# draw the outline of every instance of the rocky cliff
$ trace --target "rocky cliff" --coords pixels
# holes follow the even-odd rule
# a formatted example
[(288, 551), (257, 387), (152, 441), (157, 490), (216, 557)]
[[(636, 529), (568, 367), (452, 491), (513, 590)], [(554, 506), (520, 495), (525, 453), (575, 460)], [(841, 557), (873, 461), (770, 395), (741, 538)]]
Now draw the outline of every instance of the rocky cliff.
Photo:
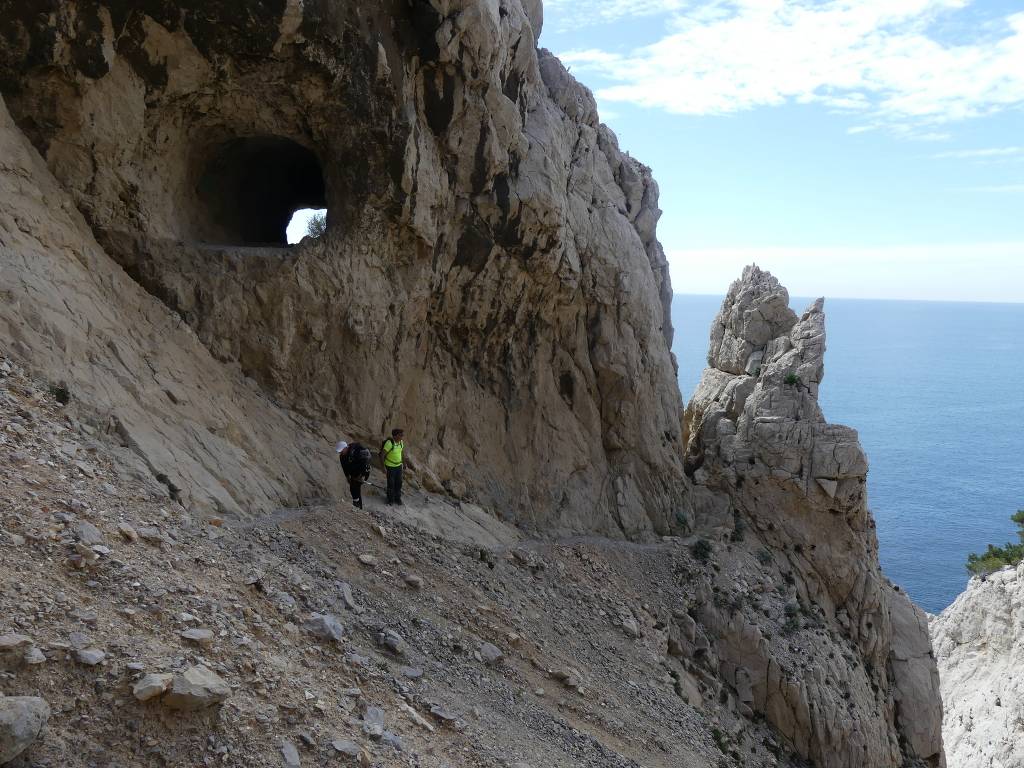
[[(34, 574), (31, 588), (0, 591), (0, 626), (20, 667), (0, 691), (18, 696), (56, 690), (59, 738), (74, 742), (75, 685), (97, 664), (104, 672), (86, 729), (96, 752), (138, 758), (120, 714), (135, 690), (161, 698), (160, 685), (212, 670), (233, 690), (224, 726), (208, 750), (191, 723), (165, 719), (140, 743), (172, 763), (240, 752), (241, 765), (271, 765), (269, 740), (287, 733), (324, 759), (324, 735), (340, 723), (377, 732), (375, 704), (354, 719), (359, 679), (393, 708), (434, 713), (431, 727), (467, 723), (450, 702), (472, 700), (482, 726), (432, 745), (409, 714), (420, 764), (514, 765), (513, 753), (546, 765), (817, 765), (827, 768), (943, 765), (937, 680), (923, 615), (881, 575), (865, 490), (866, 461), (853, 430), (826, 424), (817, 404), (825, 344), (821, 304), (797, 318), (775, 278), (752, 268), (733, 287), (713, 328), (709, 368), (684, 418), (670, 351), (668, 268), (656, 238), (657, 188), (648, 170), (618, 150), (586, 90), (537, 44), (542, 5), (514, 0), (273, 1), (240, 5), (217, 2), (0, 3), (0, 187), (0, 347), (5, 367), (5, 486), (17, 490), (0, 508), (14, 567)], [(409, 431), (417, 510), (317, 508), (307, 500), (341, 497), (332, 445), (340, 434), (372, 441), (396, 422)], [(298, 631), (332, 610), (355, 628), (336, 658)], [(288, 248), (282, 228), (299, 206), (327, 207), (327, 234)], [(391, 566), (430, 562), (438, 584), (431, 604), (395, 591), (412, 588)], [(644, 543), (529, 540), (543, 557), (510, 549), (529, 530), (625, 536)], [(407, 683), (394, 631), (431, 672), (424, 684)], [(341, 571), (375, 602), (368, 616), (332, 574)], [(367, 747), (382, 766), (408, 762), (375, 742)], [(483, 640), (506, 649), (510, 664), (493, 666)], [(536, 693), (542, 678), (567, 690), (555, 700)], [(23, 592), (50, 590), (58, 596), (34, 608)], [(351, 538), (383, 536), (377, 555)], [(121, 524), (153, 534), (139, 548)], [(469, 650), (462, 626), (478, 627)], [(72, 753), (48, 743), (55, 760)]]
[[(235, 3), (3, 2), (0, 6), (0, 87), (19, 131), (5, 123), (5, 181), (20, 205), (6, 209), (3, 326), (27, 359), (112, 423), (148, 470), (191, 504), (241, 514), (330, 492), (334, 468), (322, 455), (330, 439), (343, 432), (374, 440), (394, 423), (409, 430), (414, 463), (430, 486), (499, 506), (512, 519), (540, 527), (634, 535), (669, 530), (681, 506), (681, 407), (670, 350), (670, 278), (656, 234), (658, 188), (647, 169), (618, 150), (614, 135), (599, 122), (593, 99), (537, 41), (543, 11), (536, 0), (396, 0), (380, 3), (279, 0), (239, 6)], [(327, 208), (328, 233), (290, 249), (284, 245), (284, 227), (294, 208)]]
[(1014, 568), (1007, 568), (983, 578), (973, 578), (964, 593), (930, 624), (939, 666), (945, 710), (943, 733), (951, 765), (961, 768), (1013, 768), (1024, 764), (1024, 684), (1020, 672), (1024, 663), (1024, 567), (1024, 563)]
[(877, 556), (877, 542), (866, 496), (867, 462), (854, 429), (826, 423), (817, 400), (824, 374), (825, 320), (821, 299), (799, 317), (789, 307), (789, 295), (772, 275), (751, 266), (730, 289), (712, 329), (707, 368), (686, 412), (687, 472), (695, 482), (690, 495), (697, 530), (720, 530), (730, 540), (720, 590), (742, 578), (740, 595), (777, 586), (766, 614), (789, 616), (781, 636), (766, 634), (764, 622), (753, 615), (721, 610), (721, 600), (703, 599), (698, 613), (717, 638), (715, 647), (725, 679), (733, 681), (745, 705), (762, 714), (818, 765), (863, 768), (910, 764), (943, 765), (939, 684), (924, 613), (882, 575)]

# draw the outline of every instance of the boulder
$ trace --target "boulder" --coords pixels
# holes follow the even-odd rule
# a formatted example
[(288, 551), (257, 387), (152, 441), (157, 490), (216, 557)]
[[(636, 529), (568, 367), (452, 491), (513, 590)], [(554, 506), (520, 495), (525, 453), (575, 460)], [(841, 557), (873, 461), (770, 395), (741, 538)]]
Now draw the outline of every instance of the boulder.
[(344, 636), (344, 627), (335, 616), (315, 613), (304, 624), (305, 629), (318, 638), (322, 640), (333, 642), (340, 642)]
[(132, 688), (132, 692), (136, 699), (142, 702), (146, 702), (163, 695), (170, 687), (174, 678), (173, 674), (148, 674), (135, 683)]
[(50, 706), (44, 699), (36, 697), (0, 697), (0, 765), (6, 764), (22, 753), (39, 737), (51, 714)]
[(186, 711), (202, 709), (219, 704), (230, 696), (231, 688), (226, 682), (210, 669), (202, 665), (197, 665), (173, 676), (169, 689), (163, 699), (163, 704), (172, 709)]

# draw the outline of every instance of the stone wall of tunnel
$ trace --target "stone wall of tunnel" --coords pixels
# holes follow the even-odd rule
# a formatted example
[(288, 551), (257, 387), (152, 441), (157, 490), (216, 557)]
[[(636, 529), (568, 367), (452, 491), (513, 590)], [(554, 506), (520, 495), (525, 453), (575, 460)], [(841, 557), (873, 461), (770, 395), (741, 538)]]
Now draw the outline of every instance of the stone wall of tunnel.
[[(180, 4), (177, 15), (110, 3), (55, 7), (57, 27), (20, 16), (0, 45), (0, 84), (13, 116), (74, 200), (104, 248), (134, 279), (186, 321), (217, 360), (258, 383), (272, 397), (328, 429), (372, 442), (397, 423), (409, 431), (412, 456), (427, 486), (494, 505), (519, 522), (544, 527), (635, 535), (669, 530), (682, 519), (681, 404), (668, 342), (669, 271), (656, 237), (657, 189), (647, 169), (619, 152), (614, 136), (599, 122), (592, 97), (548, 53), (537, 50), (533, 22), (521, 3), (457, 2), (443, 15), (430, 2), (392, 0), (367, 9), (354, 1), (268, 4), (241, 20), (230, 3)], [(285, 251), (278, 237), (285, 209), (323, 203), (331, 226), (326, 236)]]

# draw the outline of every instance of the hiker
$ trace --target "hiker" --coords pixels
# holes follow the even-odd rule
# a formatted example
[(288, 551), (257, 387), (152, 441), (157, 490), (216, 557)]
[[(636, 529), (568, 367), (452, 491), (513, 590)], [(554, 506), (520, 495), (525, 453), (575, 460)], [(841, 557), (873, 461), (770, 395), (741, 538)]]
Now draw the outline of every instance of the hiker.
[(369, 480), (371, 465), (371, 451), (359, 443), (348, 444), (341, 440), (336, 447), (342, 469), (349, 483), (353, 506), (363, 509), (361, 490), (362, 483)]
[(387, 478), (387, 505), (402, 505), (402, 483), (404, 440), (404, 430), (396, 428), (392, 430), (391, 437), (385, 440), (381, 448), (381, 454)]

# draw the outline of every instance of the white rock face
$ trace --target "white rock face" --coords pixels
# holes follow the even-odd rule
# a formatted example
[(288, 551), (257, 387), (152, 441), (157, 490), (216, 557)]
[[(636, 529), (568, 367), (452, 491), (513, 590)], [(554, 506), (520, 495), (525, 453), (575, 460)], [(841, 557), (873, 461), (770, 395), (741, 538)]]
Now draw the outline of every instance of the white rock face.
[[(537, 40), (544, 13), (540, 0), (426, 0), (409, 3), (269, 4), (239, 16), (237, 3), (213, 0), (149, 17), (146, 10), (62, 3), (53, 14), (24, 14), (0, 43), (0, 80), (10, 112), (42, 159), (38, 164), (5, 118), (1, 143), (10, 194), (18, 206), (0, 211), (5, 263), (0, 273), (0, 336), (19, 343), (9, 351), (49, 377), (66, 379), (78, 403), (106, 415), (141, 468), (189, 506), (239, 516), (329, 494), (342, 497), (333, 444), (341, 434), (377, 444), (393, 425), (407, 428), (411, 458), (425, 485), (492, 506), (536, 527), (631, 536), (670, 532), (682, 503), (681, 406), (672, 358), (669, 269), (656, 235), (659, 190), (648, 169), (618, 149), (616, 137), (599, 121), (595, 100)], [(296, 193), (283, 202), (328, 208), (328, 233), (295, 248), (269, 247), (267, 223), (286, 209), (262, 210), (294, 181)], [(304, 171), (240, 205), (252, 168), (273, 168), (278, 161)]]
[[(817, 402), (824, 371), (825, 337), (824, 300), (818, 299), (800, 318), (789, 309), (789, 294), (771, 274), (750, 266), (729, 291), (711, 331), (709, 365), (686, 411), (687, 473), (693, 478), (691, 521), (696, 531), (743, 540), (748, 548), (763, 547), (749, 578), (763, 580), (766, 571), (792, 585), (786, 610), (796, 625), (801, 612), (812, 615), (822, 630), (786, 644), (769, 641), (762, 626), (716, 608), (723, 600), (706, 595), (697, 614), (722, 662), (720, 671), (744, 704), (763, 715), (796, 745), (797, 752), (828, 768), (883, 768), (904, 764), (943, 765), (939, 685), (924, 613), (887, 582), (880, 569), (874, 526), (866, 501), (867, 462), (854, 429), (827, 423)], [(841, 670), (841, 685), (829, 680), (837, 645), (855, 649), (857, 658)], [(807, 648), (812, 664), (792, 665), (791, 648)], [(730, 566), (738, 579), (745, 566), (742, 561)]]
[(1007, 568), (984, 579), (974, 578), (953, 604), (931, 622), (932, 638), (938, 660), (944, 706), (943, 734), (950, 766), (954, 768), (1019, 768), (1024, 765), (1024, 567), (1023, 563), (1016, 568)]

